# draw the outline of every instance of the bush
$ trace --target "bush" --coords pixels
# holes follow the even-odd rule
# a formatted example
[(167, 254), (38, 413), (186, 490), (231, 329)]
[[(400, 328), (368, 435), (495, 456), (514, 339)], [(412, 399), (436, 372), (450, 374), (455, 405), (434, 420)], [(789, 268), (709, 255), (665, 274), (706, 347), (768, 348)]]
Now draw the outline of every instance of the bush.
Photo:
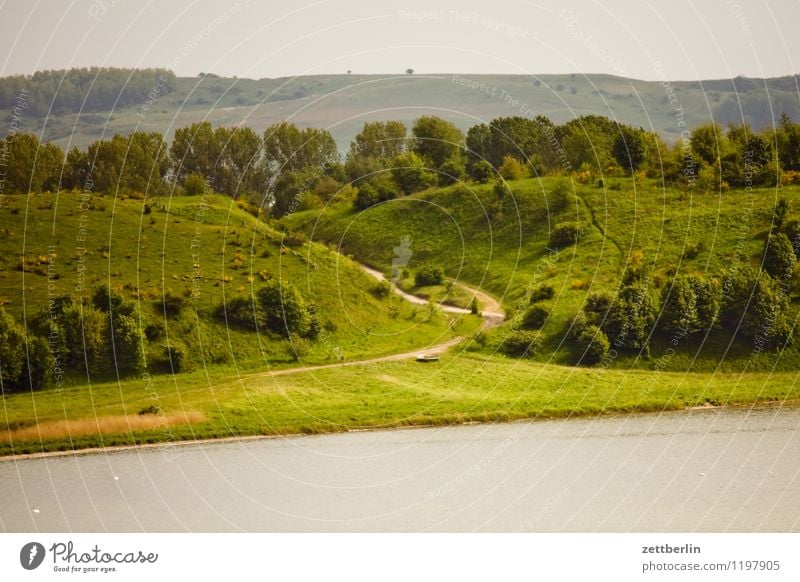
[(382, 280), (375, 285), (372, 289), (372, 295), (379, 299), (383, 299), (389, 296), (391, 292), (391, 286), (390, 282), (386, 280)]
[(510, 155), (504, 156), (501, 166), (498, 168), (498, 172), (505, 180), (520, 180), (524, 175), (524, 169), (521, 163), (514, 157)]
[(257, 330), (263, 323), (263, 319), (259, 310), (251, 297), (235, 297), (231, 299), (218, 310), (218, 317), (229, 324), (238, 327), (251, 330)]
[(150, 406), (144, 407), (138, 411), (138, 415), (157, 415), (161, 414), (161, 408), (157, 405), (151, 404)]
[(415, 276), (415, 284), (417, 287), (437, 285), (443, 284), (444, 280), (444, 270), (440, 265), (426, 264), (417, 269)]
[(792, 245), (787, 237), (784, 233), (780, 232), (770, 236), (767, 241), (764, 256), (764, 270), (776, 279), (784, 279), (790, 277), (793, 271), (797, 261)]
[(511, 196), (511, 191), (505, 180), (499, 179), (495, 181), (493, 187), (493, 191), (496, 197), (501, 200), (507, 196)]
[(165, 315), (169, 317), (177, 317), (186, 304), (186, 300), (184, 297), (167, 292), (164, 295), (161, 302), (161, 307)]
[(479, 183), (484, 184), (490, 181), (494, 173), (494, 169), (490, 163), (485, 160), (480, 160), (473, 164), (470, 170), (470, 174), (473, 179)]
[(554, 289), (552, 286), (545, 284), (538, 284), (531, 290), (529, 299), (529, 303), (532, 304), (542, 301), (548, 300), (554, 298)]
[(549, 245), (554, 249), (561, 249), (576, 244), (582, 234), (582, 228), (579, 222), (565, 222), (557, 224), (551, 232), (549, 239)]
[(364, 210), (371, 207), (380, 202), (380, 197), (378, 192), (372, 184), (368, 183), (364, 183), (359, 186), (354, 203), (354, 207), (359, 210)]
[(112, 327), (111, 358), (118, 373), (131, 373), (140, 371), (144, 364), (144, 353), (137, 321), (133, 317), (125, 315), (113, 316)]
[(526, 330), (519, 330), (513, 332), (505, 338), (501, 346), (502, 351), (506, 354), (517, 358), (528, 357), (534, 354), (541, 348), (542, 342), (540, 333)]
[(526, 310), (522, 318), (521, 325), (527, 329), (541, 329), (549, 318), (551, 312), (550, 309), (540, 304), (534, 304)]
[(613, 342), (615, 346), (626, 349), (646, 349), (655, 319), (655, 311), (646, 289), (636, 286), (628, 286), (622, 288), (618, 296), (611, 305), (605, 320), (600, 326), (602, 330)]
[(163, 350), (164, 356), (173, 373), (183, 371), (185, 355), (182, 349), (176, 346), (168, 345), (163, 345)]
[(302, 246), (308, 242), (306, 235), (300, 232), (285, 232), (283, 236), (282, 244), (287, 247), (292, 248), (298, 248)]
[(717, 282), (708, 280), (698, 275), (678, 276), (662, 290), (661, 304), (662, 308), (659, 325), (665, 333), (684, 333), (689, 335), (708, 330), (712, 327), (716, 318), (719, 306), (720, 296), (720, 289)]
[(577, 338), (577, 343), (582, 351), (582, 354), (579, 363), (590, 366), (595, 365), (603, 361), (608, 355), (610, 348), (610, 342), (604, 332), (598, 327), (594, 325), (588, 325), (582, 329)]
[(135, 304), (125, 301), (122, 295), (111, 289), (106, 285), (101, 285), (95, 289), (92, 298), (93, 305), (98, 309), (106, 313), (111, 313), (115, 316), (119, 315), (132, 316), (135, 310)]
[(733, 268), (724, 281), (724, 292), (721, 310), (721, 323), (731, 331), (739, 331), (742, 335), (751, 339), (759, 338), (760, 346), (777, 346), (789, 339), (791, 327), (786, 317), (786, 312), (789, 302), (779, 283), (763, 272), (759, 272), (747, 263), (739, 263)]
[(15, 386), (21, 377), (25, 362), (24, 330), (5, 309), (0, 308), (0, 378), (5, 386), (9, 384)]
[(146, 325), (144, 329), (144, 333), (146, 338), (150, 341), (154, 341), (162, 337), (164, 330), (160, 325), (150, 323)]
[(305, 338), (311, 330), (311, 318), (304, 300), (296, 288), (287, 282), (274, 279), (269, 281), (258, 292), (257, 297), (260, 314), (259, 320), (263, 317), (263, 322), (268, 329), (288, 338), (292, 333)]
[(307, 339), (296, 334), (292, 333), (288, 337), (285, 345), (286, 353), (292, 361), (298, 361), (307, 356), (311, 350), (311, 344)]
[(478, 315), (480, 314), (479, 305), (476, 297), (473, 297), (469, 305), (469, 309), (471, 314), (474, 315)]
[(442, 185), (448, 185), (463, 180), (465, 173), (464, 163), (459, 160), (449, 160), (440, 167), (439, 182)]
[(395, 158), (391, 172), (395, 182), (402, 192), (406, 194), (411, 194), (425, 189), (437, 183), (437, 178), (435, 174), (426, 169), (425, 162), (413, 152), (409, 152), (399, 155)]
[(184, 183), (184, 190), (185, 194), (190, 196), (201, 195), (205, 192), (207, 186), (205, 178), (202, 175), (195, 173), (186, 176)]
[(796, 258), (800, 260), (800, 221), (792, 219), (786, 222), (784, 228), (784, 232), (791, 244)]

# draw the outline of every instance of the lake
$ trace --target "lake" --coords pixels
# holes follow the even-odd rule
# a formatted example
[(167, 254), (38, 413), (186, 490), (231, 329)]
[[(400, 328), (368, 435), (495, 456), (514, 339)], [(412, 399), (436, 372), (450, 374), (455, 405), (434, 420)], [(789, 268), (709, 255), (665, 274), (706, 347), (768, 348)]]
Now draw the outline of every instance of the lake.
[(800, 408), (775, 407), (756, 409), (711, 409), (653, 414), (273, 438), (123, 450), (104, 453), (0, 461), (0, 530), (7, 531), (494, 531), (594, 532), (661, 531), (800, 531)]

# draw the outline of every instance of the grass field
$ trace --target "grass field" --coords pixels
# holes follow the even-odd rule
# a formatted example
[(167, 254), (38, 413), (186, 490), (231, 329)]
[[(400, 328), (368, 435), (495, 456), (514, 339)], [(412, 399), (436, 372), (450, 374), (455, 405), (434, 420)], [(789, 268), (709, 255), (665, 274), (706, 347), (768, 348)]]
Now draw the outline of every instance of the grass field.
[[(333, 432), (360, 429), (577, 416), (624, 412), (653, 412), (697, 406), (778, 403), (796, 403), (800, 398), (797, 372), (691, 374), (637, 370), (595, 370), (509, 359), (457, 350), (435, 364), (419, 364), (412, 361), (384, 362), (370, 365), (320, 370), (281, 376), (244, 379), (201, 373), (171, 377), (164, 376), (82, 387), (17, 396), (4, 400), (4, 413), (15, 437), (12, 447), (8, 434), (0, 433), (0, 455), (19, 454), (99, 446), (110, 446), (238, 436)], [(149, 420), (133, 420), (127, 430), (124, 419), (137, 416), (135, 411), (156, 401), (164, 413)], [(30, 419), (40, 418), (42, 438)], [(68, 421), (72, 421), (73, 435), (64, 434)], [(178, 422), (183, 414), (187, 422)]]
[[(619, 178), (608, 179), (604, 187), (577, 183), (561, 205), (553, 194), (561, 177), (511, 182), (512, 195), (499, 201), (490, 185), (464, 185), (431, 190), (356, 213), (349, 202), (335, 202), (323, 210), (292, 214), (278, 224), (263, 224), (226, 198), (117, 199), (95, 196), (82, 209), (78, 195), (10, 197), (0, 209), (5, 227), (0, 234), (0, 299), (16, 318), (31, 318), (47, 304), (49, 282), (60, 293), (105, 282), (136, 303), (143, 322), (162, 325), (166, 335), (193, 356), (188, 372), (171, 376), (158, 364), (160, 342), (149, 343), (146, 373), (130, 378), (74, 377), (61, 389), (3, 396), (0, 454), (235, 436), (328, 432), (356, 429), (675, 409), (696, 406), (798, 401), (797, 380), (800, 358), (797, 343), (782, 353), (757, 352), (719, 331), (700, 344), (688, 340), (673, 350), (667, 338), (655, 337), (648, 357), (623, 352), (602, 368), (571, 367), (575, 356), (563, 341), (566, 325), (591, 291), (616, 289), (625, 265), (633, 261), (648, 265), (654, 284), (653, 297), (673, 272), (720, 273), (737, 254), (755, 260), (762, 250), (776, 196), (785, 196), (797, 210), (800, 189), (689, 193)], [(460, 336), (468, 338), (436, 364), (389, 361), (271, 376), (266, 373), (295, 366), (281, 338), (235, 329), (214, 318), (214, 307), (232, 295), (248, 296), (268, 274), (291, 280), (321, 311), (326, 332), (302, 359), (302, 365), (327, 365), (416, 350)], [(404, 286), (413, 292), (413, 272), (421, 263), (442, 263), (451, 281), (462, 281), (494, 294), (509, 315), (510, 323), (476, 336), (481, 322), (476, 316), (458, 317), (411, 305), (394, 296), (379, 300), (372, 292), (376, 284), (347, 255), (389, 274), (403, 240), (410, 241)], [(547, 283), (555, 289), (552, 315), (544, 327), (545, 347), (530, 361), (498, 356), (497, 348), (534, 284)], [(585, 230), (578, 244), (555, 253), (548, 248), (548, 237), (556, 223), (579, 220)], [(175, 318), (165, 317), (158, 302), (165, 289), (183, 295), (188, 288), (193, 294), (191, 305)], [(306, 233), (312, 242), (288, 247), (280, 243), (282, 226)], [(443, 299), (448, 285), (420, 290)], [(85, 230), (85, 254), (76, 253), (77, 237)], [(455, 285), (454, 303), (465, 303), (464, 291)], [(57, 278), (47, 270), (54, 261)], [(203, 278), (195, 278), (198, 261)]]
[[(655, 302), (673, 274), (697, 272), (719, 277), (737, 256), (758, 263), (771, 225), (772, 210), (779, 196), (787, 198), (795, 211), (800, 210), (800, 188), (795, 186), (776, 189), (733, 190), (722, 193), (665, 188), (652, 179), (634, 184), (630, 178), (607, 178), (604, 185), (571, 183), (572, 193), (563, 207), (556, 207), (553, 193), (560, 178), (527, 179), (510, 183), (513, 195), (498, 201), (491, 185), (457, 185), (387, 202), (358, 213), (346, 200), (323, 209), (295, 214), (282, 220), (293, 229), (303, 230), (311, 239), (329, 242), (363, 262), (382, 270), (390, 268), (394, 248), (402, 238), (410, 240), (409, 270), (427, 262), (441, 263), (449, 277), (481, 287), (499, 298), (512, 318), (527, 306), (527, 291), (540, 283), (553, 286), (552, 315), (544, 327), (547, 344), (537, 359), (564, 364), (572, 363), (576, 357), (563, 342), (567, 326), (591, 292), (617, 290), (626, 265), (637, 263), (646, 266), (652, 281), (650, 292)], [(752, 347), (735, 342), (726, 331), (713, 331), (702, 344), (686, 340), (671, 354), (668, 338), (654, 337), (650, 359), (626, 354), (614, 360), (615, 368), (664, 366), (672, 370), (791, 370), (800, 367), (800, 353), (796, 344), (780, 354), (753, 351)], [(556, 224), (567, 221), (579, 221), (585, 230), (578, 244), (556, 252), (549, 247), (549, 234)], [(793, 320), (798, 316), (796, 287), (791, 293)], [(495, 348), (505, 330), (498, 328), (496, 341), (489, 346)]]

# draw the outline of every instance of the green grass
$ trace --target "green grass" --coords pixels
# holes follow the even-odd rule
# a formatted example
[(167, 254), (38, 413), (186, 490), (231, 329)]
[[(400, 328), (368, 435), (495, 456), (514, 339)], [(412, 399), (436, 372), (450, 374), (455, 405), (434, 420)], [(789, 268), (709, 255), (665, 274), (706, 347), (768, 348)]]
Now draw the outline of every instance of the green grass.
[(453, 424), (474, 421), (488, 422), (628, 412), (653, 412), (697, 406), (796, 402), (800, 397), (797, 371), (768, 374), (738, 373), (692, 374), (638, 370), (597, 370), (552, 365), (460, 351), (443, 357), (439, 363), (424, 365), (406, 361), (321, 370), (285, 376), (237, 379), (219, 374), (195, 374), (92, 385), (91, 390), (81, 387), (16, 396), (4, 400), (4, 412), (11, 426), (23, 426), (34, 417), (41, 421), (132, 414), (155, 402), (167, 414), (183, 411), (202, 412), (207, 420), (195, 424), (97, 437), (66, 438), (10, 443), (0, 443), (0, 455), (63, 450), (101, 445), (108, 446), (236, 436), (334, 432), (354, 429)]
[[(151, 324), (162, 328), (162, 337), (145, 343), (150, 373), (164, 370), (162, 345), (167, 341), (185, 350), (190, 368), (221, 366), (231, 370), (293, 365), (285, 342), (278, 335), (258, 333), (230, 326), (214, 315), (218, 306), (236, 296), (250, 298), (268, 276), (292, 281), (307, 301), (315, 304), (324, 330), (303, 360), (310, 363), (329, 363), (341, 358), (356, 359), (398, 352), (454, 336), (447, 317), (428, 318), (424, 310), (393, 296), (379, 300), (370, 292), (377, 282), (351, 261), (316, 243), (290, 249), (281, 245), (281, 235), (266, 224), (257, 221), (228, 198), (214, 196), (147, 200), (94, 196), (84, 211), (78, 194), (7, 197), (0, 211), (0, 220), (9, 227), (0, 230), (0, 304), (19, 321), (30, 322), (47, 307), (48, 297), (66, 294), (90, 296), (96, 286), (106, 284), (137, 304), (142, 329)], [(186, 297), (187, 305), (177, 317), (166, 317), (159, 303), (164, 291)], [(74, 382), (83, 383), (87, 378), (73, 378)], [(145, 203), (153, 210), (144, 215)]]
[[(616, 290), (626, 265), (638, 261), (647, 267), (653, 279), (651, 293), (657, 305), (662, 287), (673, 274), (697, 272), (719, 276), (737, 255), (757, 263), (769, 230), (773, 206), (780, 195), (788, 199), (796, 212), (800, 210), (800, 188), (795, 186), (776, 189), (732, 190), (721, 194), (697, 190), (692, 193), (676, 188), (665, 188), (652, 179), (635, 185), (631, 179), (607, 177), (605, 189), (593, 184), (574, 184), (575, 190), (564, 208), (554, 209), (552, 192), (557, 178), (529, 179), (510, 183), (513, 196), (498, 201), (490, 185), (461, 185), (427, 191), (356, 212), (346, 200), (322, 210), (299, 213), (283, 219), (291, 228), (302, 230), (314, 239), (334, 242), (345, 252), (379, 269), (388, 270), (400, 239), (407, 237), (411, 240), (409, 270), (430, 261), (444, 265), (447, 276), (482, 288), (500, 298), (512, 321), (527, 304), (527, 290), (538, 283), (553, 286), (556, 296), (548, 303), (554, 310), (544, 329), (546, 337), (545, 349), (536, 357), (542, 362), (573, 363), (577, 357), (563, 342), (567, 326), (590, 292)], [(722, 330), (711, 334), (704, 343), (686, 339), (663, 364), (672, 370), (747, 370), (794, 369), (800, 367), (800, 350), (797, 343), (781, 354), (753, 354), (752, 348), (736, 342), (729, 351), (730, 335)], [(584, 234), (577, 245), (556, 252), (548, 248), (549, 233), (557, 223), (578, 220), (584, 227)], [(650, 368), (670, 349), (668, 338), (654, 337), (651, 360), (624, 354), (613, 366)], [(499, 328), (489, 346), (495, 349), (507, 329)], [(798, 315), (796, 290), (792, 290), (792, 320)]]

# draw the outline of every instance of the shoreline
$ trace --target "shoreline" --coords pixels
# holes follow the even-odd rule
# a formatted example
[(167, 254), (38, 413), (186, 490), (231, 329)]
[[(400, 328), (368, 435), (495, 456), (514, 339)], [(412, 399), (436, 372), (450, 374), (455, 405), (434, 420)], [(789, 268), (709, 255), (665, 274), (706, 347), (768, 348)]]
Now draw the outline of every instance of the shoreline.
[(45, 451), (34, 453), (6, 455), (0, 457), (0, 464), (30, 460), (90, 455), (107, 455), (112, 453), (158, 449), (168, 450), (178, 448), (211, 444), (225, 444), (261, 440), (284, 439), (294, 439), (304, 437), (317, 437), (357, 433), (457, 427), (470, 426), (544, 422), (562, 420), (578, 420), (649, 415), (673, 414), (742, 409), (758, 410), (787, 407), (800, 409), (800, 399), (793, 400), (752, 403), (743, 403), (723, 405), (704, 405), (679, 409), (666, 409), (658, 411), (613, 411), (597, 414), (581, 414), (573, 413), (562, 416), (535, 417), (518, 418), (505, 421), (469, 421), (438, 424), (433, 423), (395, 426), (358, 428), (309, 434), (304, 432), (265, 435), (247, 435), (212, 438), (189, 439), (151, 443), (123, 445), (114, 445), (106, 447), (90, 447), (61, 451)]

